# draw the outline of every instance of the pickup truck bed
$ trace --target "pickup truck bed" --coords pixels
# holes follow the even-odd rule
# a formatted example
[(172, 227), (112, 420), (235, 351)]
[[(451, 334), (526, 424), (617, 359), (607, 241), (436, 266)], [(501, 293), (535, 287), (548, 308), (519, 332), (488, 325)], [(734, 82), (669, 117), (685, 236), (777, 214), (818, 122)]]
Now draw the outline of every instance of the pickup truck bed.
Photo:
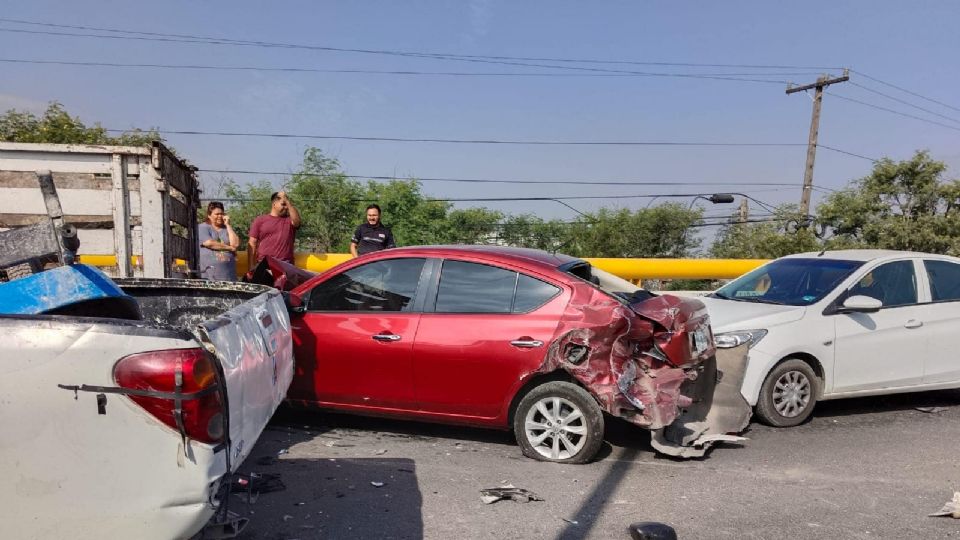
[(125, 279), (116, 281), (125, 293), (136, 299), (143, 317), (139, 320), (112, 318), (108, 306), (80, 315), (0, 315), (0, 470), (6, 489), (0, 491), (0, 510), (7, 538), (186, 538), (200, 530), (222, 504), (224, 479), (242, 463), (286, 392), (294, 372), (289, 321), (284, 301), (277, 290), (255, 285), (181, 280)]

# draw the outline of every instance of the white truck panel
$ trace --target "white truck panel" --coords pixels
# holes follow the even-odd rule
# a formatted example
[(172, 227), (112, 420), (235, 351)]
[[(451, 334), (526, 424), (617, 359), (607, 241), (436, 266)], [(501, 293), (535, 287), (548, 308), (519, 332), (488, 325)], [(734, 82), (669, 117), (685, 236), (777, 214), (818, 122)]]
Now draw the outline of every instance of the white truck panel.
[(95, 393), (63, 390), (57, 384), (114, 386), (113, 365), (135, 347), (137, 351), (195, 347), (197, 342), (168, 333), (149, 336), (118, 333), (116, 325), (87, 323), (46, 325), (40, 323), (28, 331), (7, 332), (8, 319), (0, 319), (0, 402), (0, 427), (4, 431), (0, 443), (0, 471), (7, 489), (0, 490), (0, 514), (6, 515), (3, 537), (23, 539), (71, 538), (78, 539), (126, 538), (161, 539), (179, 538), (199, 529), (215, 512), (210, 500), (227, 468), (225, 451), (214, 453), (211, 445), (190, 442), (186, 457), (179, 433), (156, 420), (125, 396), (106, 394), (105, 414), (99, 415)]

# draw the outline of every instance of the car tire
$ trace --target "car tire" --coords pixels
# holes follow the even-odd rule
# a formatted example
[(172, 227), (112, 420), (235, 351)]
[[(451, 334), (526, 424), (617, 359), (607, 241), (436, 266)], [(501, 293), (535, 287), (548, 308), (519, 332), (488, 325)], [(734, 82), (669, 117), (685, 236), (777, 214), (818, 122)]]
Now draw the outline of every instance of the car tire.
[(587, 391), (573, 383), (561, 381), (553, 381), (536, 386), (521, 399), (516, 408), (513, 420), (513, 431), (525, 456), (542, 461), (575, 464), (585, 463), (594, 458), (603, 443), (604, 427), (604, 418), (598, 403)]
[(774, 427), (791, 427), (803, 423), (813, 411), (820, 388), (821, 381), (808, 363), (800, 359), (792, 358), (784, 361), (774, 367), (767, 376), (762, 385), (755, 412), (761, 422)]

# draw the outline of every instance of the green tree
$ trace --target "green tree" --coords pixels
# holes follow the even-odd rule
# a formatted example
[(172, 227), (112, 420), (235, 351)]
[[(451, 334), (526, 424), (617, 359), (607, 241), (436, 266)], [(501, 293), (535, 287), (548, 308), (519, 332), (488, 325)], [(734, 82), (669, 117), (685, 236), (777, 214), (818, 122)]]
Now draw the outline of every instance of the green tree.
[(743, 258), (772, 259), (791, 254), (822, 249), (822, 244), (811, 228), (796, 226), (804, 221), (796, 205), (784, 205), (777, 208), (772, 221), (761, 223), (730, 223), (720, 229), (710, 250), (711, 256), (719, 258)]
[(632, 211), (625, 209), (614, 210), (603, 208), (596, 212), (587, 214), (577, 223), (570, 225), (568, 253), (575, 256), (600, 257), (645, 257), (658, 258), (690, 256), (700, 245), (701, 241), (690, 229), (701, 220), (701, 210), (689, 209), (678, 203), (668, 203), (651, 208)]
[(38, 117), (32, 113), (25, 111), (9, 110), (0, 117), (0, 140), (11, 142), (38, 143), (82, 144), (128, 145), (138, 146), (151, 144), (154, 140), (162, 140), (157, 131), (135, 129), (113, 137), (98, 123), (88, 127), (77, 117), (70, 116), (61, 103), (51, 102), (42, 116)]
[(927, 151), (918, 151), (911, 159), (898, 162), (885, 158), (876, 163), (870, 175), (856, 181), (849, 188), (831, 194), (817, 209), (818, 218), (834, 234), (834, 243), (849, 246), (919, 251), (960, 255), (960, 180), (945, 178), (947, 167), (943, 162), (932, 160)]
[(451, 210), (447, 215), (442, 227), (440, 236), (443, 243), (452, 244), (488, 244), (497, 239), (499, 230), (502, 226), (501, 221), (505, 218), (502, 212), (481, 207)]
[(530, 214), (507, 216), (502, 224), (500, 232), (500, 240), (507, 245), (518, 247), (524, 247), (552, 251), (568, 252), (573, 243), (571, 224), (556, 220), (546, 220)]

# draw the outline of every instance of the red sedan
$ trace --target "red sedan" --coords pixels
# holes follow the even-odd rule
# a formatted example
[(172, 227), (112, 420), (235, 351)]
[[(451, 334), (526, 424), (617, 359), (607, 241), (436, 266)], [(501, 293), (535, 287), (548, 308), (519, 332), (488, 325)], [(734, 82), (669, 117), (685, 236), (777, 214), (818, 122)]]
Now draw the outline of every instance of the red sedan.
[(357, 258), (306, 281), (291, 292), (292, 322), (297, 368), (287, 399), (294, 404), (371, 415), (509, 429), (513, 430), (525, 455), (539, 460), (574, 463), (588, 462), (603, 444), (604, 411), (656, 432), (654, 446), (689, 445), (711, 435), (705, 427), (693, 434), (684, 429), (671, 440), (669, 426), (679, 419), (694, 422), (705, 419), (717, 380), (713, 341), (707, 313), (700, 301), (654, 295), (573, 257), (526, 249), (471, 246), (428, 246), (386, 250)]

